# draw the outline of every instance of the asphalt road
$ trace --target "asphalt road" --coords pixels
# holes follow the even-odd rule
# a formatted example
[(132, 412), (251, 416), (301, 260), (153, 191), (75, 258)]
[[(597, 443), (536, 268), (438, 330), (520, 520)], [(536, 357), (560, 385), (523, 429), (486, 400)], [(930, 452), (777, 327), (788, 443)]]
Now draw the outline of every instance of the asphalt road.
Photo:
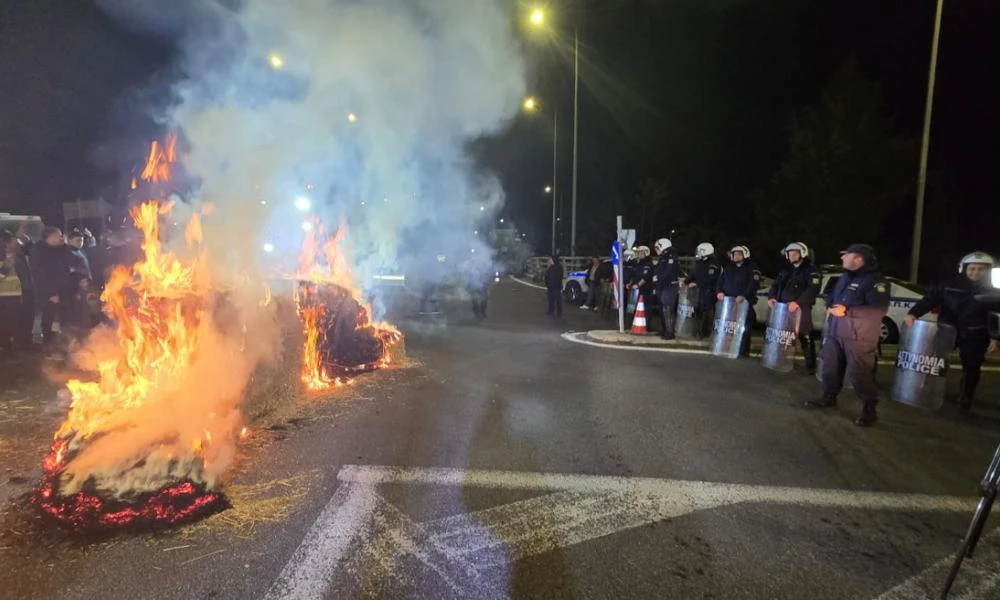
[[(493, 289), (488, 320), (477, 325), (464, 302), (447, 303), (444, 317), (419, 317), (407, 302), (392, 311), (407, 335), (407, 364), (369, 375), (302, 408), (295, 417), (255, 433), (229, 486), (236, 508), (176, 531), (81, 542), (36, 529), (22, 512), (11, 511), (0, 536), (0, 598), (235, 598), (734, 598), (933, 598), (974, 508), (977, 487), (1000, 435), (1000, 424), (989, 415), (965, 420), (950, 408), (935, 416), (883, 401), (878, 427), (863, 430), (851, 424), (859, 402), (845, 391), (839, 410), (814, 412), (799, 408), (802, 400), (819, 395), (818, 382), (802, 374), (777, 375), (748, 360), (730, 361), (705, 356), (597, 348), (566, 342), (561, 333), (597, 328), (596, 316), (570, 307), (562, 320), (544, 316), (544, 292), (507, 281)], [(1000, 534), (989, 532), (974, 563), (962, 571), (953, 598), (1000, 598)], [(984, 394), (997, 389), (990, 374)]]

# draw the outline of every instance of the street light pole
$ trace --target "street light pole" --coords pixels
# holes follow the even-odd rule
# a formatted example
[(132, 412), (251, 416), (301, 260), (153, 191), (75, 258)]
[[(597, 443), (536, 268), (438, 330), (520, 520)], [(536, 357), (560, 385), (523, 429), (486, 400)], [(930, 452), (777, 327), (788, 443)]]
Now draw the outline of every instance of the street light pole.
[(556, 217), (557, 179), (557, 163), (558, 131), (558, 112), (553, 110), (553, 163), (552, 168), (553, 170), (551, 192), (552, 200), (552, 217), (551, 226), (552, 230), (551, 247), (551, 255), (555, 255), (556, 249)]
[(920, 160), (918, 178), (918, 183), (911, 253), (910, 280), (915, 282), (918, 275), (924, 205), (926, 190), (926, 180), (935, 83), (941, 23), (943, 8), (943, 0), (938, 0), (937, 5), (933, 33), (932, 44), (925, 109)]
[(574, 33), (574, 104), (573, 147), (573, 171), (571, 217), (571, 256), (576, 256), (576, 218), (578, 175), (578, 111), (579, 105), (578, 101), (579, 67), (579, 38), (577, 29)]

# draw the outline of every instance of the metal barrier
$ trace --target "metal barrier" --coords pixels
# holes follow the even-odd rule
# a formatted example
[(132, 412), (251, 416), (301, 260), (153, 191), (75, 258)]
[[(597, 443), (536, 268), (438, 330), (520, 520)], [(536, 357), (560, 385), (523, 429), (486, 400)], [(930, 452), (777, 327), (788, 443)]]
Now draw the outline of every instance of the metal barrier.
[(747, 318), (750, 305), (748, 301), (737, 303), (736, 298), (727, 296), (722, 300), (717, 301), (714, 326), (710, 349), (713, 355), (734, 359), (738, 358), (742, 340), (747, 328)]
[(911, 328), (904, 325), (896, 361), (896, 370), (891, 395), (895, 401), (910, 405), (935, 410), (943, 406), (946, 387), (946, 376), (948, 368), (948, 357), (955, 346), (956, 330), (950, 325), (917, 320)]
[(794, 312), (790, 311), (787, 303), (777, 303), (770, 311), (761, 352), (761, 363), (764, 367), (780, 372), (788, 372), (792, 371), (797, 342), (800, 316), (804, 313), (801, 309)]

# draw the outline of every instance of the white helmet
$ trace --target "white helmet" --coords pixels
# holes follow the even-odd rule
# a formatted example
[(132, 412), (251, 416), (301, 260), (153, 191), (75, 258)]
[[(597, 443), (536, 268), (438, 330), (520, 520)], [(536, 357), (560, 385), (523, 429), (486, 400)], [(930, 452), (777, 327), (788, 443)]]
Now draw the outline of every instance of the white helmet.
[(636, 255), (636, 253), (633, 249), (629, 248), (631, 249), (626, 249), (624, 252), (624, 256), (626, 260), (631, 260), (635, 259)]
[(647, 246), (642, 245), (644, 246), (639, 246), (635, 249), (638, 251), (636, 252), (640, 254), (644, 252), (647, 256), (650, 254), (650, 248)]
[(781, 251), (787, 260), (789, 252), (793, 250), (799, 251), (802, 258), (804, 259), (809, 257), (809, 248), (804, 243), (800, 242), (791, 242)]
[(987, 264), (991, 269), (995, 262), (992, 256), (980, 251), (975, 251), (963, 257), (960, 262), (958, 269), (959, 273), (964, 273), (967, 264)]
[(665, 238), (661, 238), (656, 241), (654, 245), (654, 249), (658, 252), (662, 252), (672, 247), (672, 243), (669, 239)]
[(703, 242), (698, 244), (696, 248), (695, 254), (696, 258), (700, 259), (704, 259), (710, 257), (715, 254), (715, 250), (713, 244), (707, 242)]
[(749, 248), (743, 245), (739, 245), (731, 248), (728, 253), (731, 261), (734, 252), (742, 252), (744, 261), (750, 257), (750, 252)]

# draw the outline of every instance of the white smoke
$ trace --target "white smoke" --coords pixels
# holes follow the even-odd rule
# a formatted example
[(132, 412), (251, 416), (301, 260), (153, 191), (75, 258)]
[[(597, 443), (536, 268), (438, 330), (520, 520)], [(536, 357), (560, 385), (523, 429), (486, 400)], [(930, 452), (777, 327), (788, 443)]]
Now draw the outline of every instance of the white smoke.
[(517, 111), (525, 90), (523, 67), (506, 2), (495, 0), (247, 0), (237, 6), (217, 0), (175, 2), (165, 21), (159, 0), (98, 0), (111, 13), (140, 28), (167, 36), (181, 34), (181, 80), (174, 89), (180, 100), (168, 115), (169, 125), (179, 129), (190, 151), (182, 158), (187, 172), (201, 180), (200, 196), (216, 206), (215, 218), (206, 220), (206, 239), (214, 259), (242, 269), (261, 258), (265, 243), (274, 247), (271, 257), (295, 258), (301, 244), (304, 215), (294, 207), (295, 198), (306, 195), (330, 229), (346, 221), (356, 270), (363, 284), (375, 271), (406, 269), (443, 255), (452, 266), (488, 249), (473, 231), (496, 213), (504, 199), (497, 179), (475, 171), (466, 153), (467, 142), (502, 128)]

